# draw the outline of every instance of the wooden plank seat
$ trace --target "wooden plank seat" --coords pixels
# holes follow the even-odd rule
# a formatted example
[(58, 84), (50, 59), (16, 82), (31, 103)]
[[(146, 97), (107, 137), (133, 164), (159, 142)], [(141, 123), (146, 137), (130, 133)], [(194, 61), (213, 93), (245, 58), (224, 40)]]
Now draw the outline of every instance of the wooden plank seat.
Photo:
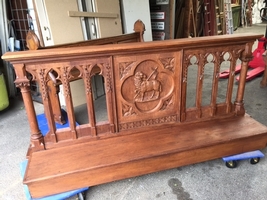
[[(27, 46), (29, 50), (39, 50), (48, 49), (63, 48), (72, 47), (91, 46), (95, 45), (118, 44), (123, 43), (140, 42), (144, 42), (143, 35), (145, 30), (145, 26), (141, 20), (137, 20), (134, 24), (133, 28), (134, 32), (129, 34), (125, 34), (117, 36), (101, 38), (97, 39), (77, 42), (43, 47), (40, 44), (40, 42), (37, 36), (34, 32), (30, 30), (27, 34), (26, 39)], [(48, 81), (49, 92), (49, 96), (51, 100), (52, 104), (52, 109), (54, 114), (54, 118), (57, 123), (62, 124), (66, 123), (64, 117), (61, 112), (61, 106), (58, 94), (60, 90), (58, 85), (62, 84), (59, 79), (57, 82), (56, 78), (57, 74), (53, 71), (49, 72), (50, 81)], [(72, 81), (79, 79), (80, 72), (78, 70), (74, 70), (72, 74)], [(92, 75), (100, 73), (99, 68), (95, 68), (91, 73)]]
[[(163, 41), (127, 43), (123, 44), (99, 45), (89, 47), (71, 47), (19, 52), (8, 52), (1, 57), (12, 63), (16, 73), (15, 85), (20, 88), (28, 117), (31, 137), (28, 155), (29, 162), (23, 182), (28, 185), (32, 197), (36, 198), (61, 192), (141, 175), (162, 170), (214, 159), (248, 151), (259, 150), (265, 147), (267, 143), (267, 127), (245, 114), (244, 97), (248, 64), (252, 57), (252, 44), (263, 35), (247, 33), (239, 34), (169, 40)], [(51, 100), (48, 94), (48, 88), (49, 74), (52, 70), (57, 72), (56, 80), (61, 82), (64, 90), (69, 128), (56, 129)], [(77, 125), (71, 96), (70, 83), (72, 79), (72, 69), (78, 70), (85, 84), (86, 103), (88, 122)], [(90, 82), (93, 68), (98, 66), (104, 79), (107, 120), (103, 121), (96, 121), (96, 114)], [(49, 129), (44, 137), (39, 129), (32, 100), (27, 73), (31, 74), (40, 85), (46, 119)], [(220, 70), (226, 65), (230, 72), (229, 78), (224, 80), (219, 79)], [(236, 88), (235, 83), (235, 66), (241, 60), (240, 80)]]

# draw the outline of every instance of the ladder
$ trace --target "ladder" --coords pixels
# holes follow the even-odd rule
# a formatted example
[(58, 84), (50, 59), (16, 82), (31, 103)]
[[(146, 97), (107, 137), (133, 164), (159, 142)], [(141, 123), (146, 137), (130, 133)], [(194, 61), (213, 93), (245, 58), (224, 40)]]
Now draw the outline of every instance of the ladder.
[(247, 15), (246, 17), (247, 13), (246, 15), (247, 11), (247, 4), (246, 0), (242, 0), (241, 11), (241, 23), (242, 27), (246, 26), (247, 28)]
[(225, 20), (226, 30), (226, 34), (233, 34), (234, 29), (233, 26), (233, 18), (232, 13), (231, 0), (224, 0), (224, 6)]
[(204, 20), (205, 24), (204, 29), (204, 35), (206, 36), (217, 35), (216, 19), (215, 6), (215, 1), (213, 0), (204, 0)]
[(219, 2), (219, 0), (216, 0), (216, 6), (215, 4), (216, 8), (215, 7), (216, 11), (216, 17), (217, 31), (217, 35), (222, 35), (223, 33), (224, 28), (223, 27), (223, 12), (221, 12)]
[(194, 12), (195, 10), (195, 0), (194, 1), (193, 3), (193, 0), (187, 0), (185, 3), (185, 18), (187, 19), (184, 24), (184, 31), (183, 35), (185, 38), (190, 37), (195, 37), (197, 36), (196, 25), (196, 13)]

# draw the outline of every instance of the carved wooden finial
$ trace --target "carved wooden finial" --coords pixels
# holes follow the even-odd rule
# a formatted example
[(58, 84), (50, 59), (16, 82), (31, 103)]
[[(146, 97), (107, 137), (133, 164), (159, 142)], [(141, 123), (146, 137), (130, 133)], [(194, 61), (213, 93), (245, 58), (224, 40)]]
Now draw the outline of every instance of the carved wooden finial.
[(135, 22), (134, 27), (134, 31), (136, 32), (140, 32), (140, 38), (141, 42), (144, 42), (143, 35), (145, 30), (145, 26), (143, 22), (139, 19)]
[(27, 34), (26, 39), (27, 46), (29, 49), (30, 50), (36, 50), (40, 48), (40, 42), (37, 36), (34, 32), (35, 31), (29, 30)]

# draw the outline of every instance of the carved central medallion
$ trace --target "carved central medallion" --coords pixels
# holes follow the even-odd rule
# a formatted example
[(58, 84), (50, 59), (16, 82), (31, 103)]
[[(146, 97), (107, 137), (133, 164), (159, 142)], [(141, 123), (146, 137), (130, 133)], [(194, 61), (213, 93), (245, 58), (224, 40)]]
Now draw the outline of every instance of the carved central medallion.
[(133, 106), (133, 109), (137, 109), (140, 112), (153, 112), (159, 110), (163, 105), (165, 100), (172, 94), (174, 86), (172, 72), (164, 67), (161, 63), (155, 60), (146, 60), (141, 62), (132, 68), (131, 73), (128, 73), (124, 78), (121, 88), (121, 94), (124, 99), (128, 104)]
[[(157, 68), (155, 68), (149, 76), (140, 71), (137, 71), (134, 76), (135, 90), (134, 102), (148, 102), (159, 99), (160, 94), (161, 90), (161, 82), (156, 79), (157, 73)], [(152, 74), (156, 74), (152, 80), (151, 81), (151, 77), (154, 75)], [(151, 93), (152, 92), (151, 96), (147, 94)]]

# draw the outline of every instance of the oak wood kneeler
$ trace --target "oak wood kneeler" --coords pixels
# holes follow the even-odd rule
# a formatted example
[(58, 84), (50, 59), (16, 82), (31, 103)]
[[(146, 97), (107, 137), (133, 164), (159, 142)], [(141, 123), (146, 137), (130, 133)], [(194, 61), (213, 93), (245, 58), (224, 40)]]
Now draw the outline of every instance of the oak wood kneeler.
[[(31, 51), (7, 53), (2, 57), (13, 64), (16, 74), (16, 79), (15, 83), (21, 90), (29, 122), (31, 138), (28, 156), (29, 161), (23, 182), (28, 186), (32, 196), (36, 198), (72, 190), (177, 167), (205, 161), (254, 150), (265, 148), (267, 143), (267, 127), (259, 123), (245, 113), (244, 95), (248, 63), (252, 57), (252, 44), (263, 35), (249, 34), (227, 35), (148, 42), (138, 42), (85, 47), (74, 47), (50, 49), (43, 49)], [(56, 80), (61, 82), (64, 90), (69, 127), (61, 129), (56, 128), (51, 99), (48, 93), (49, 72), (56, 71)], [(76, 117), (71, 96), (72, 92), (69, 85), (73, 78), (83, 79), (85, 85), (87, 122), (76, 125)], [(39, 83), (46, 117), (49, 129), (45, 136), (40, 133), (32, 100), (27, 72), (31, 74), (34, 79)], [(103, 76), (105, 88), (105, 101), (107, 120), (101, 121), (96, 120), (97, 110), (94, 105), (91, 81), (96, 69)], [(234, 88), (234, 73), (237, 60), (241, 60), (241, 69), (238, 88)], [(219, 80), (219, 74), (225, 63), (231, 72), (229, 78), (223, 82)]]

